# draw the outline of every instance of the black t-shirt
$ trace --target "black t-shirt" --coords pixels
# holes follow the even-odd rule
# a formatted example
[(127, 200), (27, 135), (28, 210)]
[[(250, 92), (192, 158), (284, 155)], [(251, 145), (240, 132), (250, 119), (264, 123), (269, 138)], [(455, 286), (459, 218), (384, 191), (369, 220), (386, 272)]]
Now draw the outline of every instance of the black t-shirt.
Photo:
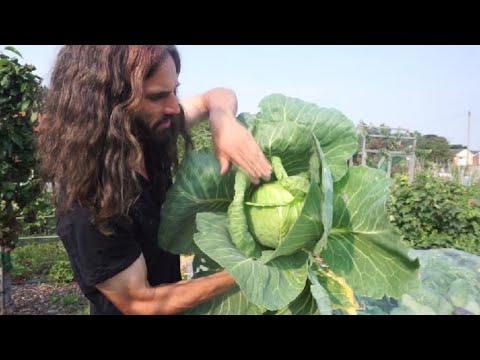
[(61, 214), (57, 213), (57, 232), (67, 250), (72, 266), (75, 278), (81, 290), (90, 301), (92, 314), (121, 314), (119, 310), (94, 286), (112, 277), (130, 266), (142, 253), (145, 258), (150, 286), (155, 286), (160, 284), (176, 282), (181, 280), (179, 256), (168, 253), (159, 248), (157, 244), (157, 233), (160, 220), (160, 214), (161, 206), (164, 200), (166, 188), (159, 194), (157, 185), (139, 176), (142, 189), (141, 195), (130, 210), (131, 224), (124, 220), (114, 220), (110, 221), (115, 234), (108, 236), (104, 235), (91, 224), (89, 211), (75, 204), (71, 210)]

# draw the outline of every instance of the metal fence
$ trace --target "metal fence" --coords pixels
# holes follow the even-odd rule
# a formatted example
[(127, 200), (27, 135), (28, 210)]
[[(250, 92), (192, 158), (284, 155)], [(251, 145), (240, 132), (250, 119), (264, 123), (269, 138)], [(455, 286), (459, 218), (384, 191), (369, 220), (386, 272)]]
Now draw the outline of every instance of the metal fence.
[[(47, 234), (33, 234), (29, 235), (21, 234), (20, 235), (17, 242), (17, 246), (22, 246), (30, 244), (46, 243), (51, 242), (59, 241), (58, 235), (54, 232)], [(48, 219), (55, 219), (55, 215), (51, 215), (47, 216), (42, 217)], [(24, 222), (24, 217), (17, 217), (17, 219), (20, 223)]]

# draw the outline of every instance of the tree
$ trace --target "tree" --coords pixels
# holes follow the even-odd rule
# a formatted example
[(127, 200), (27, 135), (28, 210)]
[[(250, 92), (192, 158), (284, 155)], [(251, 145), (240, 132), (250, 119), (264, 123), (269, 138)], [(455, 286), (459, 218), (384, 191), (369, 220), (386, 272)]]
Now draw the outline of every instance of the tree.
[(432, 161), (439, 164), (448, 162), (450, 157), (450, 146), (446, 138), (439, 136), (429, 134), (431, 135), (425, 135), (420, 138), (417, 143), (417, 149), (422, 150), (432, 150), (428, 152), (424, 151), (420, 151), (417, 155), (424, 158), (426, 160)]
[[(15, 246), (19, 233), (19, 226), (17, 218), (27, 204), (33, 201), (41, 191), (40, 181), (35, 172), (36, 161), (35, 152), (35, 136), (34, 132), (41, 101), (41, 78), (34, 74), (35, 67), (27, 64), (23, 65), (19, 63), (17, 58), (10, 57), (0, 51), (0, 314), (6, 314), (12, 305), (11, 288), (11, 266), (10, 255)], [(22, 56), (14, 47), (7, 47), (4, 49)]]

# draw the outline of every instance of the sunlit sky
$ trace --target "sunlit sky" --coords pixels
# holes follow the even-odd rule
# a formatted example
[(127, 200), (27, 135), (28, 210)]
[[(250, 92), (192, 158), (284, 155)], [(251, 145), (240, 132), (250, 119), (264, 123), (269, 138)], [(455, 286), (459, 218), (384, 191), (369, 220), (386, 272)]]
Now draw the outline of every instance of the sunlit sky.
[[(437, 46), (375, 45), (370, 46), (296, 45), (179, 45), (182, 61), (179, 94), (181, 99), (218, 86), (228, 86), (236, 92), (239, 104), (239, 112), (257, 112), (257, 105), (263, 97), (273, 93), (280, 93), (314, 103), (322, 107), (331, 107), (341, 111), (356, 124), (361, 120), (367, 123), (417, 130), (423, 134), (434, 134), (446, 137), (451, 144), (467, 144), (468, 111), (471, 111), (470, 148), (480, 151), (480, 46), (441, 45)], [(12, 45), (22, 53), (25, 62), (32, 64), (37, 68), (36, 73), (44, 79), (44, 84), (48, 86), (50, 71), (60, 45)], [(7, 45), (0, 45), (1, 51)]]

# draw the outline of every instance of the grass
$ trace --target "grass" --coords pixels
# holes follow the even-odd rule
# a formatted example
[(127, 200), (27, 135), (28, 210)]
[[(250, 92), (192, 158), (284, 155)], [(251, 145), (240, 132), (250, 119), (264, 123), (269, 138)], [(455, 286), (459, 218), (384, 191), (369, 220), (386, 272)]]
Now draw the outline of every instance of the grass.
[(55, 242), (33, 244), (17, 247), (12, 253), (12, 275), (13, 281), (24, 281), (33, 279), (45, 282), (50, 282), (58, 284), (67, 283), (73, 281), (73, 273), (69, 261), (68, 256), (61, 242), (57, 241)]
[(58, 303), (64, 306), (74, 305), (79, 303), (82, 299), (81, 296), (76, 293), (71, 293), (60, 295), (54, 294), (50, 296), (50, 301), (55, 304)]

